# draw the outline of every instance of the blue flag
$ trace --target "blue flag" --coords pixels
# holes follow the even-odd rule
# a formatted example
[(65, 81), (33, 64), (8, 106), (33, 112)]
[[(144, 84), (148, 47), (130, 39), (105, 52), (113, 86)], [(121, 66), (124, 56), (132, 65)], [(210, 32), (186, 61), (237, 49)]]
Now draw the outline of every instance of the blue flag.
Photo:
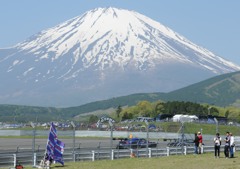
[(48, 160), (53, 160), (62, 164), (63, 165), (64, 165), (63, 156), (64, 148), (65, 144), (59, 140), (58, 141), (57, 135), (57, 131), (53, 123), (51, 123), (50, 131), (47, 145), (47, 150)]

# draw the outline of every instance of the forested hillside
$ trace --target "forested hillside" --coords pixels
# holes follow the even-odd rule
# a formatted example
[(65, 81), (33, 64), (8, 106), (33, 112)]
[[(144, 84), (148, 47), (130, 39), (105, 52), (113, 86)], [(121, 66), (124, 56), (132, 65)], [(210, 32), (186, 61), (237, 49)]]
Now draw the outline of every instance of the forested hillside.
[[(102, 101), (98, 101), (75, 107), (64, 108), (44, 107), (25, 106), (15, 105), (0, 105), (0, 117), (1, 121), (38, 121), (64, 120), (71, 119), (78, 115), (96, 111), (101, 110), (103, 111), (111, 108), (116, 110), (118, 106), (125, 107), (133, 107), (139, 104), (139, 102), (144, 101), (148, 102), (151, 104), (155, 104), (159, 102), (163, 103), (168, 106), (161, 110), (162, 113), (174, 113), (172, 114), (184, 113), (188, 114), (190, 113), (198, 115), (202, 113), (206, 113), (207, 106), (203, 107), (193, 106), (194, 105), (207, 104), (212, 107), (217, 107), (222, 110), (222, 115), (225, 116), (225, 112), (228, 117), (235, 118), (239, 119), (240, 113), (240, 72), (236, 72), (215, 77), (187, 87), (168, 93), (148, 93), (136, 94), (114, 98)], [(190, 106), (183, 106), (183, 104), (187, 104)], [(160, 112), (155, 111), (155, 115)], [(153, 116), (149, 114), (142, 114), (151, 116)], [(141, 114), (140, 110), (136, 110), (137, 111)], [(147, 113), (154, 112), (152, 110)]]
[(169, 93), (163, 96), (163, 100), (168, 101), (188, 101), (200, 103), (206, 103), (215, 105), (220, 106), (228, 106), (233, 105), (237, 107), (240, 107), (239, 103), (240, 101), (240, 72), (233, 72), (235, 73), (231, 73), (222, 75), (203, 81), (189, 86)]

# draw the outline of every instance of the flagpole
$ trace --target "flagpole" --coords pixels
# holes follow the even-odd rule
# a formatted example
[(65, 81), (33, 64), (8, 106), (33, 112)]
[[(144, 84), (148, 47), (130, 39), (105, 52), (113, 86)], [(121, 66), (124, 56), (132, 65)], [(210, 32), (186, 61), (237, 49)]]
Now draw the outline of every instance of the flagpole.
[(49, 140), (49, 136), (52, 126), (52, 122), (51, 122), (48, 136), (47, 143), (45, 147), (44, 159), (45, 161), (47, 151), (47, 147)]
[(45, 150), (43, 159), (44, 163), (45, 163), (47, 151), (47, 146), (49, 142), (49, 135), (51, 131), (52, 126), (52, 122), (51, 122), (49, 131), (46, 147), (45, 145)]
[(63, 154), (65, 144), (62, 141), (58, 140), (56, 127), (55, 126), (52, 121), (51, 126), (49, 136), (47, 144), (47, 149), (46, 147), (47, 153), (44, 154), (46, 154), (48, 159), (50, 162), (51, 163), (52, 161), (62, 163), (60, 164), (64, 165)]
[(76, 126), (72, 120), (71, 123), (71, 124), (73, 128), (73, 160), (75, 163), (75, 128)]
[(33, 129), (32, 128), (33, 133), (32, 144), (32, 151), (33, 155), (32, 162), (33, 165), (31, 166), (35, 167), (35, 160), (34, 156), (35, 150), (35, 133), (36, 129), (35, 131), (35, 126), (33, 122), (30, 123), (30, 124)]

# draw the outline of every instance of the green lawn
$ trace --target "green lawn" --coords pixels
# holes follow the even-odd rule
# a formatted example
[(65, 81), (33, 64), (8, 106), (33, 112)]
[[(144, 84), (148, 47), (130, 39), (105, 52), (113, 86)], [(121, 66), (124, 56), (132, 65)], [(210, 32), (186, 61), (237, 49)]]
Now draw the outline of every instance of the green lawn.
[[(222, 152), (222, 157), (218, 159), (215, 159), (212, 153), (210, 154), (192, 155), (182, 156), (184, 155), (178, 156), (161, 157), (155, 158), (135, 158), (119, 159), (111, 161), (112, 160), (102, 160), (93, 162), (89, 161), (83, 162), (77, 162), (73, 163), (73, 162), (66, 163), (64, 167), (61, 167), (61, 164), (56, 164), (51, 167), (57, 169), (57, 168), (68, 169), (124, 169), (160, 169), (158, 168), (165, 169), (171, 169), (175, 168), (180, 169), (240, 169), (240, 161), (238, 157), (238, 153), (237, 153), (235, 158), (226, 159), (223, 157), (223, 153)], [(33, 167), (31, 167), (26, 167), (26, 169), (29, 169)]]

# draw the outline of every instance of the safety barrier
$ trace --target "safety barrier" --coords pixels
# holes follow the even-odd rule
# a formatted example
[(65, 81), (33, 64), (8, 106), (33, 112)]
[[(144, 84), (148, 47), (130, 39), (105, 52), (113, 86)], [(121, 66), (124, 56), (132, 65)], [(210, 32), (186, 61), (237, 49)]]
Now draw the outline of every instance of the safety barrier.
[[(147, 158), (167, 156), (178, 155), (185, 155), (194, 153), (194, 147), (182, 146), (184, 147), (175, 147), (157, 148), (153, 148), (131, 149), (119, 149), (101, 148), (92, 150), (88, 148), (89, 149), (82, 149), (78, 148), (74, 149), (70, 148), (66, 148), (63, 156), (65, 162), (72, 161), (93, 161), (107, 159), (111, 160), (123, 158)], [(28, 165), (37, 166), (43, 158), (44, 154), (44, 150), (39, 150), (35, 152), (31, 152), (31, 151), (26, 149), (22, 149), (22, 151), (17, 151), (13, 155), (8, 152), (0, 153), (0, 168), (7, 167), (13, 167), (19, 163), (25, 166)], [(203, 146), (202, 151), (203, 153), (207, 153), (214, 152), (214, 146)], [(240, 145), (235, 145), (234, 152), (240, 148)], [(221, 153), (224, 149), (224, 146), (221, 146)]]

